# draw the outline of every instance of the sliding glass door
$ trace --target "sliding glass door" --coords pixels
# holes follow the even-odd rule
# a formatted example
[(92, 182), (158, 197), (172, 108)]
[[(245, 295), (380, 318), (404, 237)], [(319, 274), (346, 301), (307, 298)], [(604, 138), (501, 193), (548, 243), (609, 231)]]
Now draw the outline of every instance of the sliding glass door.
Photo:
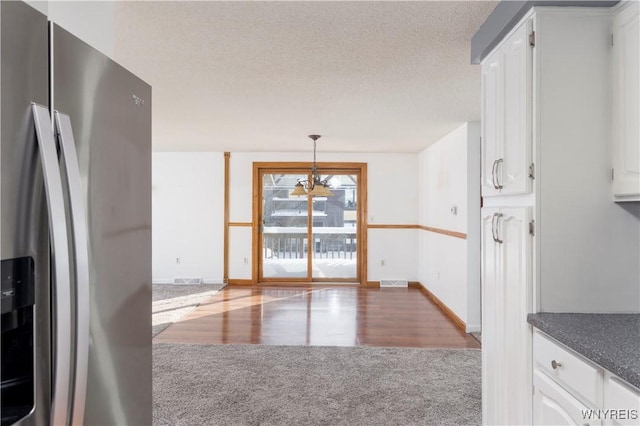
[(319, 200), (315, 204), (324, 214), (320, 217), (314, 217), (312, 224), (312, 239), (313, 243), (312, 258), (312, 279), (357, 279), (357, 198), (357, 176), (352, 174), (329, 174), (320, 176), (331, 183), (331, 192), (335, 195), (328, 197), (313, 197)]
[(306, 175), (294, 173), (264, 173), (262, 177), (262, 247), (261, 251), (262, 273), (261, 278), (266, 279), (272, 278), (287, 279), (293, 278), (307, 280), (309, 263), (308, 248), (309, 210), (309, 197), (292, 197), (290, 194), (298, 180), (307, 179)]
[(361, 255), (358, 248), (359, 224), (358, 185), (360, 172), (354, 171), (342, 171), (338, 168), (326, 171), (321, 178), (329, 180), (332, 196), (291, 195), (298, 180), (311, 179), (304, 169), (278, 169), (265, 167), (259, 170), (258, 180), (260, 187), (256, 199), (260, 204), (258, 211), (258, 235), (254, 239), (258, 244), (258, 282), (359, 282)]

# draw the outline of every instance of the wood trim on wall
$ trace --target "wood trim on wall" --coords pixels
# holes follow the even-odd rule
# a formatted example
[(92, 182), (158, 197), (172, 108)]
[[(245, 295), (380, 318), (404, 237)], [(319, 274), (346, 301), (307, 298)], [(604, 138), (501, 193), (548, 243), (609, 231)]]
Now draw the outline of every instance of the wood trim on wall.
[(254, 223), (250, 222), (228, 222), (228, 226), (231, 227), (252, 227)]
[(229, 266), (229, 198), (230, 176), (230, 152), (224, 152), (224, 232), (223, 267), (223, 282), (228, 284)]
[[(260, 215), (261, 205), (260, 194), (261, 192), (260, 187), (261, 183), (260, 178), (260, 164), (265, 164), (253, 162), (252, 189), (252, 220), (256, 225), (259, 230), (262, 224), (262, 219)], [(251, 279), (254, 284), (257, 284), (259, 272), (259, 256), (260, 254), (258, 250), (260, 236), (260, 232), (253, 228), (252, 233), (252, 253), (251, 257), (252, 261), (251, 268)]]
[(432, 227), (422, 225), (412, 224), (368, 224), (366, 229), (418, 229), (450, 236), (463, 239), (467, 239), (467, 234), (465, 233)]
[(465, 233), (454, 231), (447, 230), (439, 228), (432, 227), (420, 225), (418, 225), (418, 228), (427, 231), (441, 234), (451, 236), (457, 238), (463, 239), (467, 239), (467, 234)]
[(361, 183), (358, 187), (358, 202), (362, 207), (360, 210), (359, 225), (359, 237), (361, 241), (361, 247), (359, 247), (360, 256), (360, 262), (361, 270), (359, 271), (360, 281), (363, 286), (367, 287), (368, 253), (367, 229), (368, 223), (368, 174), (367, 163), (361, 163), (360, 170), (360, 175)]
[(433, 293), (428, 289), (420, 282), (411, 282), (408, 284), (412, 287), (417, 287), (422, 293), (436, 304), (454, 323), (459, 329), (466, 333), (466, 324), (445, 304)]
[[(313, 163), (311, 162), (253, 162), (254, 170), (258, 169), (283, 170), (287, 171), (293, 169), (312, 169)], [(364, 169), (366, 169), (366, 163), (352, 162), (317, 162), (317, 166), (322, 172), (333, 169), (341, 172), (350, 170), (357, 171)]]
[(418, 229), (420, 225), (408, 224), (369, 224), (368, 226), (367, 224), (367, 229)]
[(253, 280), (251, 279), (229, 279), (227, 284), (234, 286), (250, 286), (254, 285)]

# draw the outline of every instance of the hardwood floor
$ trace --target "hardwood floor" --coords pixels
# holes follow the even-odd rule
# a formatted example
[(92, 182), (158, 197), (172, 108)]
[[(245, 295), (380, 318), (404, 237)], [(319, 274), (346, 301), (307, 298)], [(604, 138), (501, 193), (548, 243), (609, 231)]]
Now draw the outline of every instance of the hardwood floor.
[(307, 287), (238, 287), (228, 286), (154, 339), (155, 343), (185, 343), (218, 344), (237, 343), (283, 345), (415, 347), (480, 348), (479, 343), (471, 336), (463, 332), (430, 300), (416, 288), (362, 288), (354, 286), (324, 286), (314, 285)]

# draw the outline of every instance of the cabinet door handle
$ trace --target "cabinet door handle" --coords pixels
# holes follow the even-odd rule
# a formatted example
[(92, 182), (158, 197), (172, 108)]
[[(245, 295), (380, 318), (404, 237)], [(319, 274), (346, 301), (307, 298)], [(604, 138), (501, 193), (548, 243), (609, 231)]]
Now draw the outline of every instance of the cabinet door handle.
[(500, 213), (494, 213), (492, 219), (492, 237), (494, 242), (499, 242), (497, 232), (497, 221), (499, 217)]
[(494, 160), (492, 167), (492, 182), (495, 189), (499, 189), (497, 182), (497, 177), (496, 173), (498, 160)]
[(551, 363), (551, 365), (554, 370), (562, 366), (563, 365), (555, 360), (552, 360)]
[(501, 213), (497, 213), (495, 214), (496, 218), (495, 235), (494, 239), (496, 243), (501, 244), (503, 243), (503, 241), (499, 236), (499, 228), (500, 220), (503, 216), (503, 214)]
[(497, 213), (494, 213), (492, 217), (492, 237), (494, 242), (496, 242), (495, 225), (495, 221)]
[(500, 180), (498, 174), (498, 170), (499, 166), (503, 163), (504, 160), (501, 158), (499, 159), (497, 159), (495, 163), (495, 179), (496, 183), (495, 185), (496, 189), (502, 189), (504, 185), (500, 184)]

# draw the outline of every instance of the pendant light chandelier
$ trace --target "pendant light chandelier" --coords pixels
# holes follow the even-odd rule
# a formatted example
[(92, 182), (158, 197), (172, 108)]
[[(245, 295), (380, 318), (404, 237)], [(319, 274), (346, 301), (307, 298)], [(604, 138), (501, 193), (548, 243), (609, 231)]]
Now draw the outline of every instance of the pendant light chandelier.
[(311, 172), (311, 180), (307, 179), (301, 180), (299, 179), (292, 192), (290, 195), (295, 196), (304, 196), (308, 195), (317, 196), (331, 196), (334, 194), (330, 191), (327, 179), (321, 180), (318, 171), (316, 161), (316, 142), (322, 135), (308, 135), (313, 141), (313, 164)]

